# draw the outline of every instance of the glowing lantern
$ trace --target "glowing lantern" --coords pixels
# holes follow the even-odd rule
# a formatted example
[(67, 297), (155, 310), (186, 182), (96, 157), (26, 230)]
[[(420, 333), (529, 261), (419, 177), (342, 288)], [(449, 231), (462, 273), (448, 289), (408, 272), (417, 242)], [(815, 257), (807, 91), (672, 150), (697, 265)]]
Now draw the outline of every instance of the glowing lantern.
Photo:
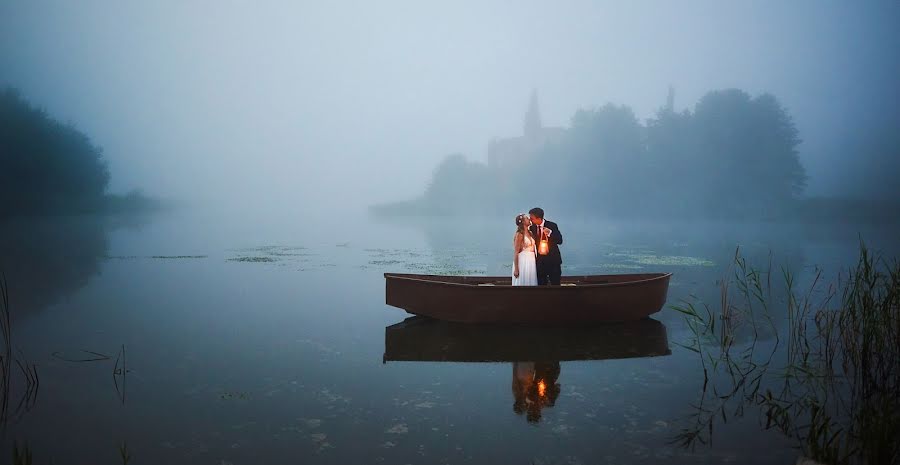
[(549, 253), (549, 242), (546, 238), (542, 238), (539, 243), (538, 250), (539, 255), (548, 255)]

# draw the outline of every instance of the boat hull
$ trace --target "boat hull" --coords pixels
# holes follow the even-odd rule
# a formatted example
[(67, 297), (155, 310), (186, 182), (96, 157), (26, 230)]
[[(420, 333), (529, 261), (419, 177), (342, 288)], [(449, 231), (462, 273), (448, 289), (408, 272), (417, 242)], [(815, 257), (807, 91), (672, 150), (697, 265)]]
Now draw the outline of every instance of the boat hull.
[(464, 323), (599, 323), (635, 321), (659, 312), (665, 303), (671, 273), (625, 274), (613, 275), (573, 276), (563, 277), (561, 286), (536, 286), (518, 287), (510, 286), (510, 277), (441, 276), (386, 273), (386, 304), (402, 309), (411, 314), (425, 316), (441, 320)]

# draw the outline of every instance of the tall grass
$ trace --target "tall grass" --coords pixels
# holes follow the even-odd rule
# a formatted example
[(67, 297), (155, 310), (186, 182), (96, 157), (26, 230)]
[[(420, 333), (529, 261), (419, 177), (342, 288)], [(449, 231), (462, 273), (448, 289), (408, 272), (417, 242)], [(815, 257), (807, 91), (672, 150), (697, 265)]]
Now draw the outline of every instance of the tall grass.
[[(764, 428), (776, 430), (794, 439), (806, 456), (828, 464), (888, 464), (900, 462), (900, 261), (889, 262), (873, 255), (861, 244), (858, 264), (832, 284), (823, 283), (821, 270), (816, 271), (807, 289), (798, 293), (793, 273), (783, 268), (781, 274), (786, 290), (781, 302), (773, 295), (771, 258), (767, 269), (759, 271), (748, 265), (737, 250), (728, 278), (722, 280), (719, 309), (691, 300), (672, 307), (682, 313), (694, 337), (684, 346), (698, 354), (705, 375), (700, 398), (681, 433), (672, 440), (688, 448), (711, 442), (714, 425), (730, 416), (743, 416), (746, 407), (755, 407), (764, 419)], [(775, 340), (761, 353), (757, 348), (761, 331), (772, 331)], [(739, 330), (749, 335), (747, 340), (737, 345), (735, 335)], [(787, 319), (787, 328), (778, 333), (776, 320)]]
[[(766, 370), (779, 346), (778, 332), (770, 311), (772, 298), (771, 271), (772, 261), (770, 256), (767, 269), (762, 272), (750, 267), (737, 248), (732, 262), (719, 282), (720, 292), (719, 307), (715, 308), (694, 297), (671, 307), (683, 314), (686, 322), (693, 335), (688, 344), (678, 344), (697, 354), (703, 369), (703, 382), (699, 403), (692, 405), (694, 410), (686, 425), (672, 441), (686, 447), (693, 448), (700, 444), (711, 444), (714, 427), (718, 418), (727, 423), (728, 416), (743, 416), (746, 399), (752, 399), (760, 392)], [(775, 342), (768, 350), (759, 350), (760, 332), (774, 336)]]
[(0, 423), (6, 424), (9, 401), (11, 378), (12, 350), (8, 290), (5, 275), (0, 274), (0, 332), (3, 338), (2, 353), (0, 353)]
[(822, 307), (810, 310), (798, 305), (793, 309), (798, 323), (794, 325), (794, 350), (789, 355), (788, 366), (792, 368), (791, 377), (785, 378), (780, 391), (766, 393), (761, 402), (780, 430), (801, 439), (810, 456), (829, 463), (853, 463), (890, 464), (900, 462), (900, 261), (889, 262), (871, 254), (861, 245), (858, 264), (835, 289), (840, 295), (839, 305)]

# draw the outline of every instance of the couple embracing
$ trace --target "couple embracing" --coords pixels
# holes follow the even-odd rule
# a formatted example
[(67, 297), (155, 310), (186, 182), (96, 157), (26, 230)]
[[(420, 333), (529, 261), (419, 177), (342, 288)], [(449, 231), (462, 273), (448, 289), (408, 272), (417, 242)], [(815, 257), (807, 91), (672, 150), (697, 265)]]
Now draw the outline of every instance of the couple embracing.
[[(556, 223), (544, 219), (544, 211), (540, 208), (532, 208), (528, 214), (521, 214), (516, 217), (517, 230), (514, 237), (514, 256), (512, 286), (559, 285), (561, 276), (561, 257), (559, 245), (563, 243), (563, 238)], [(539, 253), (539, 245), (542, 240), (546, 240), (549, 246), (546, 254)]]

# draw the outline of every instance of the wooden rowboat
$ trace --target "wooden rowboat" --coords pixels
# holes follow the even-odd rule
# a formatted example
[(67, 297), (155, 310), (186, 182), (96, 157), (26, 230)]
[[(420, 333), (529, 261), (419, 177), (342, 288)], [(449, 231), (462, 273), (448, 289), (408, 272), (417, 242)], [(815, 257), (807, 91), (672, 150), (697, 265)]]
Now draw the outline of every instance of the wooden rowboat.
[(547, 326), (495, 324), (475, 325), (440, 321), (420, 316), (415, 316), (385, 328), (385, 345), (383, 361), (498, 362), (532, 361), (541, 362), (554, 362), (578, 360), (603, 360), (663, 356), (671, 354), (668, 344), (666, 327), (660, 322), (651, 318), (631, 322), (599, 325), (563, 326)]
[(467, 323), (549, 323), (620, 322), (638, 320), (658, 312), (665, 303), (671, 273), (657, 273), (575, 276), (562, 277), (561, 286), (537, 286), (513, 287), (509, 277), (451, 276), (385, 273), (386, 287), (386, 304), (403, 309), (409, 313), (447, 321)]

